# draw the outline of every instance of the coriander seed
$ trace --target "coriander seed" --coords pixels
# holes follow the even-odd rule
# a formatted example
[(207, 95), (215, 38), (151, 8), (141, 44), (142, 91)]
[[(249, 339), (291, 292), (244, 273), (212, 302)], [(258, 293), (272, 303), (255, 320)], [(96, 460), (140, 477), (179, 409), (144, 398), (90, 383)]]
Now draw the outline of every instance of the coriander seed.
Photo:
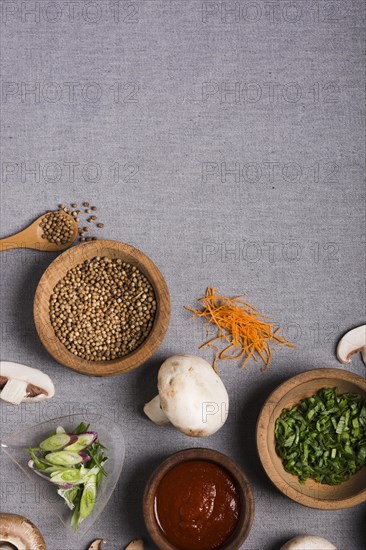
[(104, 257), (95, 257), (85, 261), (68, 271), (63, 279), (54, 287), (50, 300), (50, 315), (51, 323), (59, 340), (73, 354), (89, 361), (110, 361), (129, 354), (142, 344), (152, 330), (157, 306), (154, 290), (151, 284), (138, 268), (121, 260)]
[(46, 239), (51, 243), (58, 245), (62, 245), (71, 242), (73, 234), (73, 223), (71, 218), (61, 210), (59, 211), (53, 211), (45, 215), (41, 221), (40, 226)]

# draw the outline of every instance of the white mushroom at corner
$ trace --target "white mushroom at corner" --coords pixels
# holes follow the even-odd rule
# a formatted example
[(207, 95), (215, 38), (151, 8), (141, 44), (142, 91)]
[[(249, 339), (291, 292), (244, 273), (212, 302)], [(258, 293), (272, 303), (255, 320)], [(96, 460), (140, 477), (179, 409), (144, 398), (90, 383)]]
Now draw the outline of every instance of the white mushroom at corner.
[(106, 541), (105, 541), (102, 539), (97, 539), (93, 541), (89, 547), (89, 549), (87, 550), (102, 550), (103, 543), (104, 545)]
[(128, 546), (126, 546), (125, 550), (144, 550), (144, 544), (142, 539), (135, 539), (129, 543)]
[(282, 546), (280, 550), (336, 550), (336, 547), (332, 543), (321, 537), (310, 535), (302, 535), (292, 539)]
[(363, 362), (364, 362), (366, 366), (366, 325), (362, 325), (355, 328), (346, 333), (340, 340), (337, 347), (337, 355), (338, 359), (341, 363), (345, 364), (350, 362), (353, 355), (360, 352), (362, 355)]
[(6, 547), (18, 550), (46, 550), (45, 542), (39, 530), (31, 521), (24, 517), (16, 514), (4, 513), (0, 513), (0, 544), (1, 548), (6, 548)]
[(29, 401), (34, 402), (41, 401), (45, 399), (49, 399), (54, 396), (55, 392), (54, 384), (48, 375), (37, 369), (32, 368), (19, 363), (6, 361), (0, 361), (0, 398), (12, 404), (18, 404)]
[(194, 355), (176, 355), (169, 358), (161, 365), (158, 375), (158, 388), (159, 394), (151, 401), (145, 405), (144, 412), (152, 421), (159, 425), (171, 423), (179, 430), (189, 436), (200, 437), (212, 435), (222, 427), (227, 418), (229, 406), (229, 398), (224, 384), (206, 360)]

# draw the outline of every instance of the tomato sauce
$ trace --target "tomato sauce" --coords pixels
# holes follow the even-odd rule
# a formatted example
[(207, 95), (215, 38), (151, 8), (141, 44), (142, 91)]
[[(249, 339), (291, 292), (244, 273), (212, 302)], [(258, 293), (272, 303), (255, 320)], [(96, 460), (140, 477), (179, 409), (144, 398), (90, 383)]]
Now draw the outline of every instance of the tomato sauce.
[(161, 529), (168, 541), (180, 550), (209, 550), (218, 549), (233, 533), (237, 525), (240, 513), (240, 496), (235, 481), (226, 469), (215, 463), (203, 460), (190, 460), (179, 464), (171, 469), (159, 483), (155, 497), (155, 515)]

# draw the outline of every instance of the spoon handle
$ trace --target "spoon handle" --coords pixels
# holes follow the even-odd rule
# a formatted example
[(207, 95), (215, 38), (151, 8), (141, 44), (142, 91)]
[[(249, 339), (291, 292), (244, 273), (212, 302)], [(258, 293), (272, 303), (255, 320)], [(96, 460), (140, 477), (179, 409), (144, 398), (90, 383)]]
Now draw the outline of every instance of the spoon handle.
[(37, 243), (30, 243), (28, 239), (23, 235), (24, 231), (17, 233), (6, 238), (0, 239), (0, 252), (18, 248), (33, 248), (37, 249)]

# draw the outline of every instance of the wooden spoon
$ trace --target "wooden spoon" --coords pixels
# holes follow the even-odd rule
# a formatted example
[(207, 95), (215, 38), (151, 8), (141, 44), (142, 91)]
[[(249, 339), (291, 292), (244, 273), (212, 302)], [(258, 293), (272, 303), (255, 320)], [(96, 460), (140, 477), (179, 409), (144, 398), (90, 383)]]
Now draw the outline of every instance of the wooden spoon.
[(27, 248), (50, 252), (63, 250), (67, 248), (76, 240), (78, 232), (78, 227), (76, 221), (66, 213), (62, 212), (63, 215), (67, 216), (72, 222), (72, 236), (69, 242), (62, 244), (57, 244), (49, 242), (46, 238), (42, 238), (43, 230), (40, 226), (40, 224), (47, 214), (47, 213), (41, 216), (25, 229), (11, 236), (1, 239), (0, 240), (0, 251), (5, 251), (16, 248)]

